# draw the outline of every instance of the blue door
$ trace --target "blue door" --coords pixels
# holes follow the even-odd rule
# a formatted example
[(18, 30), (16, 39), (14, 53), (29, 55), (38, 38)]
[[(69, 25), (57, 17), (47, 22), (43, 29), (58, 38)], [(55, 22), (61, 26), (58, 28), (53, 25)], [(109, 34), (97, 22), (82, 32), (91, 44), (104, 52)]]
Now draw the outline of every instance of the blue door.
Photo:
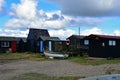
[(40, 52), (43, 52), (43, 41), (40, 41)]

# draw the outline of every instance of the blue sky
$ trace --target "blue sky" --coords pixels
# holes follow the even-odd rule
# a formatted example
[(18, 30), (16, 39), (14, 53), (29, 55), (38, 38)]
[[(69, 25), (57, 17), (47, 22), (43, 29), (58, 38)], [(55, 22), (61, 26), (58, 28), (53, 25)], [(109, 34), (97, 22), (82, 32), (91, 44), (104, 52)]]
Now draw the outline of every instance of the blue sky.
[(120, 1), (118, 0), (74, 0), (0, 0), (0, 36), (12, 36), (23, 37), (27, 37), (28, 31), (29, 31), (28, 28), (33, 28), (48, 29), (49, 32), (51, 36), (57, 36), (61, 38), (62, 39), (64, 39), (68, 37), (73, 34), (78, 34), (78, 28), (80, 27), (81, 36), (82, 35), (96, 34), (100, 34), (111, 35), (120, 36), (120, 13), (119, 9), (120, 5)]

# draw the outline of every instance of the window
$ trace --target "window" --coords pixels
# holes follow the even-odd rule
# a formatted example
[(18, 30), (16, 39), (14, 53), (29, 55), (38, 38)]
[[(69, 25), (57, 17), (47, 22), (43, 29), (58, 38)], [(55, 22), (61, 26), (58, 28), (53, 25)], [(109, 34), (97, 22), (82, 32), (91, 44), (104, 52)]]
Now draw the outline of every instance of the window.
[(104, 41), (102, 44), (103, 48), (105, 45)]
[(10, 43), (8, 42), (1, 42), (1, 47), (10, 47)]
[(89, 40), (84, 40), (84, 45), (89, 45)]
[(109, 40), (109, 46), (116, 46), (116, 41), (114, 40)]

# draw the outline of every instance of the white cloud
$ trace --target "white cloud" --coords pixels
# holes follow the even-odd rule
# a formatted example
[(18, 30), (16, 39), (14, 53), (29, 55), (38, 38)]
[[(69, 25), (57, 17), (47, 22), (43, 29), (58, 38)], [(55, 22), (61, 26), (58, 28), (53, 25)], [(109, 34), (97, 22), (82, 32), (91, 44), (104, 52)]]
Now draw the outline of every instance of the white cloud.
[(99, 26), (105, 23), (101, 20), (97, 18), (93, 18), (85, 17), (84, 18), (80, 17), (72, 17), (69, 21), (69, 25), (74, 26), (86, 26), (84, 27), (89, 26)]
[[(36, 0), (21, 0), (21, 3), (17, 4), (12, 4), (12, 12), (9, 14), (13, 17), (5, 24), (5, 27), (9, 30), (7, 31), (5, 30), (1, 32), (1, 35), (9, 35), (7, 34), (14, 36), (26, 36), (27, 32), (25, 30), (28, 28), (33, 28), (52, 29), (54, 30), (49, 30), (51, 36), (57, 36), (63, 39), (67, 38), (68, 37), (73, 34), (75, 34), (77, 33), (73, 30), (67, 28), (71, 27), (86, 26), (97, 26), (103, 24), (102, 20), (101, 20), (98, 18), (81, 17), (77, 17), (69, 16), (62, 14), (60, 10), (56, 11), (48, 12), (43, 11), (45, 10), (38, 10), (37, 8), (38, 4)], [(101, 30), (97, 28), (92, 28), (94, 29), (84, 31), (83, 34), (84, 34), (93, 32), (98, 33), (96, 32), (101, 33), (103, 32)], [(20, 28), (19, 29), (21, 30), (14, 30), (16, 29)], [(67, 29), (69, 30), (64, 30), (64, 28)], [(7, 33), (8, 32), (10, 33)], [(6, 34), (3, 34), (4, 33)]]
[(45, 26), (47, 26), (51, 28), (58, 29), (65, 27), (67, 24), (67, 20), (68, 22), (67, 18), (63, 18), (66, 16), (64, 15), (63, 14), (62, 16), (61, 11), (57, 10), (59, 11), (47, 12), (46, 13), (47, 17), (45, 21), (44, 22)]
[(12, 4), (12, 7), (14, 11), (10, 13), (10, 14), (20, 18), (30, 19), (34, 19), (36, 15), (36, 10), (37, 4), (36, 0), (20, 0), (21, 4)]
[(4, 0), (0, 0), (0, 10), (1, 12), (5, 3), (5, 1)]
[[(0, 29), (0, 36), (7, 36), (20, 37), (27, 37), (29, 30), (28, 29), (24, 30), (16, 29), (18, 30), (6, 29)], [(76, 31), (69, 29), (64, 30), (66, 29), (59, 29), (57, 30), (48, 30), (50, 35), (50, 36), (59, 37), (60, 39), (64, 39), (64, 40), (68, 37), (74, 34), (78, 34)], [(103, 32), (101, 29), (94, 27), (95, 28), (84, 30), (85, 31), (81, 31), (81, 35), (85, 35), (96, 34), (102, 34), (109, 35), (120, 36), (120, 30), (116, 30), (112, 32), (114, 33), (108, 34)]]
[[(6, 29), (0, 29), (0, 36), (7, 36), (20, 37), (27, 37), (28, 35), (29, 30), (28, 29), (24, 30), (16, 29), (18, 30)], [(50, 35), (50, 36), (59, 37), (61, 39), (65, 39), (73, 34), (76, 34), (76, 32), (70, 29), (64, 30), (65, 29), (61, 29), (59, 30), (48, 30)]]
[(104, 34), (104, 32), (100, 29), (96, 27), (93, 27), (95, 28), (85, 30), (81, 32), (81, 35), (85, 35), (96, 34)]
[(62, 38), (60, 39), (65, 39), (73, 34), (77, 34), (76, 33), (75, 31), (70, 29), (64, 30), (65, 29), (62, 29), (58, 30), (49, 30), (50, 36), (56, 36)]
[(115, 30), (113, 33), (113, 35), (118, 36), (120, 36), (120, 30)]
[(14, 29), (21, 28), (27, 28), (26, 24), (27, 25), (29, 25), (29, 21), (24, 19), (20, 19), (14, 18), (12, 19), (11, 19), (4, 25), (8, 28)]
[(12, 11), (10, 13), (11, 16), (13, 16), (12, 19), (9, 20), (5, 25), (5, 27), (14, 29), (21, 28), (19, 29), (32, 28), (43, 28), (47, 29), (45, 28), (61, 29), (65, 27), (68, 27), (71, 26), (73, 27), (78, 26), (76, 27), (81, 26), (97, 26), (102, 24), (103, 23), (102, 20), (100, 20), (96, 18), (91, 18), (87, 17), (85, 18), (79, 17), (75, 17), (64, 15), (62, 14), (60, 10), (48, 12), (46, 12), (43, 10), (38, 10), (37, 7), (39, 5), (37, 1), (38, 0), (20, 0), (20, 3), (16, 4), (12, 4)]
[(64, 21), (58, 20), (54, 20), (56, 21), (46, 21), (45, 24), (51, 28), (58, 29), (63, 28), (66, 24), (67, 23), (63, 20)]
[(20, 37), (27, 37), (29, 30), (16, 30), (6, 29), (2, 30), (4, 29), (0, 29), (0, 34), (1, 32), (0, 36), (7, 36)]
[(62, 15), (60, 11), (49, 12), (45, 12), (42, 10), (37, 11), (39, 12), (39, 15), (35, 15), (37, 16), (32, 20), (21, 18), (14, 18), (8, 21), (5, 25), (7, 28), (15, 28), (13, 29), (18, 28), (25, 28), (29, 27), (34, 28), (48, 28), (59, 29), (63, 28), (67, 26), (67, 27), (71, 26), (75, 27), (76, 26), (97, 26), (102, 24), (102, 21), (96, 18), (86, 18), (88, 17), (84, 18), (78, 17), (74, 17), (63, 15)]
[(26, 27), (33, 28), (53, 28), (57, 29), (62, 28), (66, 25), (66, 20), (61, 19), (63, 18), (63, 17), (61, 13), (61, 11), (57, 10), (59, 11), (49, 12), (45, 12), (42, 10), (37, 10), (36, 6), (38, 5), (36, 1), (37, 0), (21, 0), (21, 3), (17, 4), (12, 4), (12, 12), (10, 12), (10, 16), (11, 15), (15, 18), (13, 18), (6, 23), (5, 26), (5, 27), (10, 28), (16, 29), (17, 28), (28, 28)]
[(63, 13), (66, 14), (76, 16), (120, 16), (120, 9), (119, 11), (120, 4), (120, 0), (49, 0), (49, 1), (57, 3), (59, 5), (60, 5), (61, 8)]

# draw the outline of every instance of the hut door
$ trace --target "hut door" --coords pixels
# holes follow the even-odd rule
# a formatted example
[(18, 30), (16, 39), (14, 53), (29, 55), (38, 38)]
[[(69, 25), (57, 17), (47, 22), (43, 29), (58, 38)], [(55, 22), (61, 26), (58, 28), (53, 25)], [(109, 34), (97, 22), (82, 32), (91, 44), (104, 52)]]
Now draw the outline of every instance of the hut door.
[(43, 41), (40, 41), (40, 52), (43, 52)]
[(49, 51), (52, 51), (52, 43), (53, 42), (49, 41)]
[(16, 41), (12, 41), (12, 52), (16, 52)]

